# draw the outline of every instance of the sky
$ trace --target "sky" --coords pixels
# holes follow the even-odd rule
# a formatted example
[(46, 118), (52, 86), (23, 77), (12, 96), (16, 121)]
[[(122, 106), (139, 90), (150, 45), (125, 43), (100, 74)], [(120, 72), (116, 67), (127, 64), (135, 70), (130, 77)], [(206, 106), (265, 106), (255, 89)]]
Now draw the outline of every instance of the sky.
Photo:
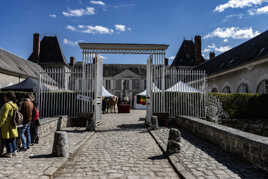
[[(45, 36), (57, 36), (61, 47), (68, 62), (70, 56), (74, 56), (77, 60), (81, 60), (81, 51), (78, 45), (79, 42), (110, 43), (142, 43), (169, 44), (166, 56), (172, 61), (184, 39), (191, 40), (197, 34), (202, 36), (202, 53), (206, 59), (210, 51), (214, 51), (217, 55), (242, 43), (267, 30), (268, 30), (268, 0), (176, 0), (101, 0), (103, 1), (93, 0), (5, 0), (0, 2), (0, 48), (11, 52), (25, 59), (29, 57), (32, 51), (32, 43), (33, 33), (40, 33), (41, 39)], [(103, 55), (104, 63), (119, 63), (127, 64), (146, 63), (147, 56), (131, 55)]]

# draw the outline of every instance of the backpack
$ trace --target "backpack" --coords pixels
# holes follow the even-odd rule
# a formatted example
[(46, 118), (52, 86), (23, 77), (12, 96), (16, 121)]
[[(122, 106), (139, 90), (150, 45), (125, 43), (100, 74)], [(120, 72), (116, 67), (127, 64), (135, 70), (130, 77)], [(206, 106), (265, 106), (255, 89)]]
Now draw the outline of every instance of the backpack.
[(21, 113), (10, 103), (8, 103), (12, 106), (14, 113), (13, 111), (13, 115), (11, 119), (11, 124), (13, 127), (18, 126), (23, 124), (23, 117), (22, 113)]

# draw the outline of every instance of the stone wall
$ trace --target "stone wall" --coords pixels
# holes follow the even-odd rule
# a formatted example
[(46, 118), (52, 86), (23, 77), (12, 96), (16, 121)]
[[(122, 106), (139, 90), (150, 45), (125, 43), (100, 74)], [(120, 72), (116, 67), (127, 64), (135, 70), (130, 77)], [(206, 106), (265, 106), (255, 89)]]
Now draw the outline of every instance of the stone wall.
[(177, 126), (186, 130), (191, 131), (195, 135), (203, 139), (213, 143), (219, 146), (224, 150), (252, 163), (257, 167), (262, 169), (268, 172), (268, 138), (252, 134), (228, 127), (224, 126), (214, 123), (202, 120), (198, 118), (189, 117), (181, 116), (176, 120)]
[[(56, 117), (52, 118), (48, 118), (40, 119), (40, 122), (41, 126), (39, 128), (39, 137), (42, 137), (47, 135), (51, 133), (56, 131), (57, 125), (57, 124), (59, 117)], [(61, 116), (63, 117), (62, 122), (62, 128), (68, 127), (68, 116)]]

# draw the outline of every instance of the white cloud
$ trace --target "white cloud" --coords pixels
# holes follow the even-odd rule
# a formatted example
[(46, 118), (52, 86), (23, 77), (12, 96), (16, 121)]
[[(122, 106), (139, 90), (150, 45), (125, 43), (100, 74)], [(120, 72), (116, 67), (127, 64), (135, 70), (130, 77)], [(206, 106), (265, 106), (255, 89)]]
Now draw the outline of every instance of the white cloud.
[(264, 14), (268, 14), (268, 6), (265, 6), (260, 8), (254, 9), (252, 9), (248, 11), (250, 15), (257, 15)]
[(260, 32), (259, 31), (255, 31), (251, 28), (253, 27), (241, 29), (239, 27), (221, 28), (218, 27), (212, 32), (208, 34), (204, 37), (204, 39), (216, 37), (221, 38), (228, 39), (226, 38), (241, 39), (247, 39), (252, 38), (260, 34)]
[(49, 14), (49, 17), (54, 18), (56, 18), (56, 14)]
[(227, 39), (222, 40), (226, 43), (230, 40)]
[(72, 31), (76, 31), (76, 28), (75, 27), (71, 25), (67, 25), (66, 28), (67, 29)]
[(68, 17), (72, 16), (81, 17), (79, 16), (90, 15), (94, 15), (95, 13), (95, 8), (93, 7), (88, 7), (84, 9), (83, 8), (79, 9), (69, 9), (67, 12), (63, 11), (62, 13), (63, 15)]
[(218, 5), (214, 10), (214, 11), (218, 12), (222, 12), (227, 9), (230, 8), (242, 8), (256, 6), (260, 5), (265, 2), (268, 2), (268, 0), (228, 0), (228, 2), (223, 4)]
[(104, 6), (106, 4), (102, 1), (90, 1), (91, 4), (100, 5)]
[(118, 24), (114, 25), (116, 30), (124, 32), (125, 30), (126, 32), (126, 26), (121, 24)]
[(174, 60), (175, 58), (175, 56), (171, 56), (167, 58), (170, 60)]
[(66, 38), (64, 38), (63, 43), (66, 45), (74, 46), (78, 46), (78, 41), (73, 41), (69, 40)]
[(207, 48), (203, 50), (203, 53), (207, 53), (213, 51), (217, 52), (222, 53), (231, 49), (231, 47), (229, 46), (225, 46), (217, 47), (213, 42), (210, 46), (209, 44)]
[(97, 25), (96, 26), (92, 26), (88, 25), (90, 26), (85, 26), (85, 27), (81, 32), (85, 33), (94, 34), (111, 34), (115, 31), (112, 29), (110, 29), (106, 27)]

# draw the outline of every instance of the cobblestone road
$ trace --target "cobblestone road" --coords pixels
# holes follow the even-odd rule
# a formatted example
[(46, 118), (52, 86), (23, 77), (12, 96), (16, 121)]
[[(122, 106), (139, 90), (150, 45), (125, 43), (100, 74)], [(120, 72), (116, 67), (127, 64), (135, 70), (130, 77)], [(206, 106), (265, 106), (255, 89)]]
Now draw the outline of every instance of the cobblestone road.
[[(175, 155), (177, 159), (176, 163), (183, 166), (185, 170), (192, 174), (194, 178), (199, 179), (268, 179), (268, 174), (261, 170), (255, 168), (250, 164), (248, 162), (242, 161), (235, 157), (225, 152), (218, 147), (194, 136), (190, 133), (183, 130), (180, 130), (182, 134), (182, 148), (180, 153)], [(152, 131), (154, 135), (161, 144), (163, 146), (166, 148), (169, 133), (169, 129), (165, 128), (160, 129), (155, 131)]]
[[(51, 133), (50, 135), (40, 138), (39, 142), (40, 143), (30, 147), (30, 149), (25, 152), (18, 152), (17, 156), (10, 159), (8, 158), (0, 158), (0, 179), (5, 178), (19, 178), (30, 179), (34, 178), (39, 179), (49, 179), (45, 175), (56, 169), (58, 165), (62, 164), (63, 159), (58, 157), (54, 157), (51, 155), (54, 138), (54, 133)], [(83, 128), (68, 128), (64, 130), (68, 132), (69, 143), (70, 145), (70, 150), (72, 153), (82, 140), (89, 135), (93, 134), (89, 132), (85, 132)]]
[(160, 149), (148, 132), (144, 129), (144, 121), (139, 119), (145, 117), (145, 111), (132, 111), (131, 114), (111, 114), (103, 115), (103, 124), (97, 131), (94, 137), (90, 139), (88, 143), (84, 146), (82, 148), (73, 159), (68, 162), (64, 167), (55, 174), (56, 178), (109, 178), (145, 178), (143, 179), (150, 178), (154, 179), (161, 178), (179, 178), (169, 163), (168, 160), (162, 157), (162, 153)]

